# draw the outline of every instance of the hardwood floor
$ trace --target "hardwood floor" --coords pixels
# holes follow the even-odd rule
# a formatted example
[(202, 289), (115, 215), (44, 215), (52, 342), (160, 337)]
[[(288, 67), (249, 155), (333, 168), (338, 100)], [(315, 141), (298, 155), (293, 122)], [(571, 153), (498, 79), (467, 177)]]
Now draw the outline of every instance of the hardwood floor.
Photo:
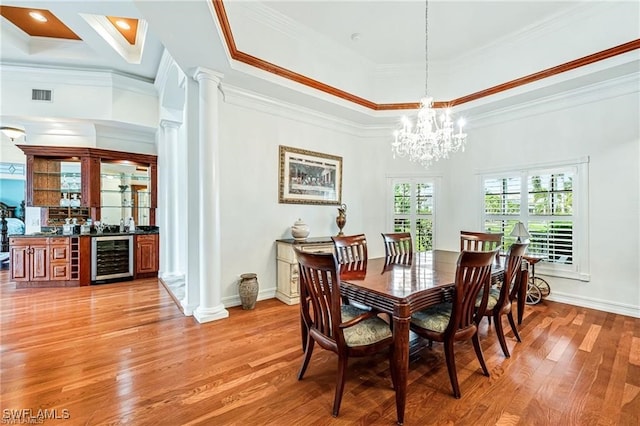
[[(258, 302), (254, 311), (230, 308), (230, 319), (203, 324), (183, 315), (157, 279), (78, 288), (16, 289), (8, 281), (8, 270), (0, 271), (1, 345), (1, 401), (2, 423), (10, 423), (9, 416), (20, 410), (46, 410), (68, 420), (45, 420), (45, 423), (77, 425), (352, 425), (393, 425), (396, 419), (395, 401), (385, 356), (351, 361), (339, 418), (331, 418), (337, 363), (335, 355), (317, 347), (303, 382), (295, 378), (302, 359), (297, 306), (288, 306), (274, 299)], [(545, 301), (527, 309), (521, 329), (522, 343), (517, 343), (510, 331), (507, 340), (512, 357), (505, 360), (492, 327), (482, 322), (481, 339), (491, 378), (482, 376), (471, 344), (462, 343), (455, 346), (462, 399), (452, 397), (441, 345), (423, 349), (410, 365), (406, 425), (640, 425), (640, 319)]]

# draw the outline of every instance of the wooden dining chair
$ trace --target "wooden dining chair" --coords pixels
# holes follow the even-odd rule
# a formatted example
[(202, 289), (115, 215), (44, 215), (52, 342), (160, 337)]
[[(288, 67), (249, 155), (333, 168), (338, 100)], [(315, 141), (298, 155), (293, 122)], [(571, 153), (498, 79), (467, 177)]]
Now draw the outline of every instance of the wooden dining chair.
[(308, 366), (316, 343), (324, 349), (334, 352), (338, 355), (338, 367), (337, 382), (332, 413), (334, 417), (338, 416), (345, 383), (349, 357), (369, 356), (387, 350), (394, 390), (396, 381), (393, 360), (393, 336), (389, 324), (377, 316), (374, 312), (361, 310), (351, 305), (344, 305), (341, 301), (339, 264), (333, 254), (304, 252), (295, 248), (299, 264), (301, 298), (308, 299), (308, 303), (300, 303), (301, 313), (308, 328), (307, 340), (303, 362), (298, 374), (298, 380), (302, 380)]
[[(492, 251), (501, 247), (502, 243), (503, 233), (491, 233), (467, 231), (460, 231), (460, 251)], [(496, 262), (501, 265), (501, 260), (499, 256), (496, 256)]]
[[(505, 357), (509, 358), (510, 354), (506, 343), (502, 321), (502, 316), (506, 315), (510, 324), (512, 330), (518, 342), (522, 342), (515, 323), (512, 311), (512, 303), (516, 296), (518, 287), (520, 284), (523, 256), (529, 243), (512, 243), (506, 258), (504, 276), (500, 287), (490, 287), (485, 310), (479, 312), (479, 321), (483, 317), (488, 317), (490, 322), (492, 317), (495, 325), (495, 329), (497, 337)], [(476, 301), (476, 306), (479, 308), (482, 302), (482, 294), (480, 294)]]
[[(446, 362), (454, 397), (461, 398), (457, 376), (454, 352), (454, 341), (471, 339), (479, 362), (485, 376), (490, 376), (485, 363), (477, 332), (476, 299), (481, 290), (487, 295), (490, 283), (492, 265), (498, 250), (485, 252), (469, 251), (463, 251), (460, 255), (457, 262), (454, 287), (450, 302), (446, 301), (415, 313), (411, 317), (410, 328), (413, 332), (426, 339), (443, 343)], [(486, 309), (487, 297), (483, 297), (479, 309), (481, 313)]]
[(340, 264), (366, 261), (368, 257), (367, 242), (365, 234), (356, 234), (358, 235), (344, 236), (339, 236), (331, 237), (333, 241), (337, 259)]
[(381, 233), (385, 248), (385, 253), (388, 263), (405, 264), (410, 264), (413, 256), (413, 246), (411, 233), (406, 232), (399, 233)]
[[(352, 266), (360, 264), (366, 264), (368, 257), (367, 242), (365, 234), (355, 234), (357, 235), (345, 236), (339, 236), (331, 237), (334, 244), (334, 249), (338, 263), (341, 264), (351, 264)], [(344, 297), (342, 301), (346, 304), (350, 304), (361, 309), (365, 309), (369, 310), (372, 308)]]

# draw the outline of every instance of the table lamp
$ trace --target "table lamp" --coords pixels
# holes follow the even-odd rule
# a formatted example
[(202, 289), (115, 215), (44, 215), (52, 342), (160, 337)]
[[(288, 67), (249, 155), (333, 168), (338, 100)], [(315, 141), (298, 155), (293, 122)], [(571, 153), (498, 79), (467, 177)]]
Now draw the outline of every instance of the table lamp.
[(521, 243), (523, 239), (527, 239), (531, 237), (531, 236), (527, 229), (523, 223), (519, 221), (515, 224), (513, 229), (510, 234), (510, 236), (517, 237), (517, 243)]

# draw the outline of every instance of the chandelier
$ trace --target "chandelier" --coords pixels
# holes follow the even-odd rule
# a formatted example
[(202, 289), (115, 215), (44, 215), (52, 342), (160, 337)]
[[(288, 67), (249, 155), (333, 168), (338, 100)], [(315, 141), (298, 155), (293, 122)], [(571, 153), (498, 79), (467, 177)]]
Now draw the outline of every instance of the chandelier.
[(433, 108), (433, 98), (428, 96), (428, 1), (425, 1), (425, 97), (421, 99), (420, 108), (418, 112), (415, 128), (413, 128), (411, 122), (406, 116), (402, 118), (402, 127), (394, 132), (395, 139), (392, 145), (393, 156), (407, 157), (412, 161), (420, 163), (423, 167), (428, 167), (435, 161), (448, 158), (449, 154), (460, 150), (464, 151), (464, 146), (467, 134), (463, 133), (464, 119), (459, 119), (458, 124), (458, 132), (455, 131), (450, 109), (448, 108), (441, 112)]

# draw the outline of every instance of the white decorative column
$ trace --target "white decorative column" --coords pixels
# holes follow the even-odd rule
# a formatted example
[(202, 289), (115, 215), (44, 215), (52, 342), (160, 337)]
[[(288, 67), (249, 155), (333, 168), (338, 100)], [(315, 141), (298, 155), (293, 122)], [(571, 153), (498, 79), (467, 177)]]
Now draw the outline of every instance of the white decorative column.
[(184, 116), (184, 144), (181, 148), (185, 150), (182, 170), (186, 179), (186, 185), (182, 190), (185, 202), (185, 221), (183, 230), (185, 239), (185, 294), (180, 303), (186, 316), (192, 316), (200, 303), (200, 265), (199, 261), (200, 245), (200, 219), (199, 197), (201, 184), (198, 169), (199, 161), (199, 84), (195, 79), (189, 78), (185, 80), (185, 98), (186, 112)]
[(170, 173), (168, 164), (167, 145), (164, 128), (161, 127), (157, 134), (158, 151), (157, 162), (158, 171), (157, 182), (158, 206), (156, 214), (156, 223), (159, 227), (161, 236), (160, 240), (159, 255), (159, 277), (164, 280), (164, 276), (168, 270), (167, 260), (168, 254), (168, 248), (164, 234), (168, 228), (168, 207), (169, 201), (167, 180)]
[(163, 165), (164, 166), (162, 183), (164, 186), (162, 191), (165, 197), (163, 228), (160, 229), (161, 235), (161, 243), (165, 250), (163, 272), (163, 279), (167, 284), (171, 284), (167, 281), (174, 281), (176, 276), (182, 275), (177, 273), (176, 268), (176, 260), (178, 247), (176, 243), (178, 230), (176, 225), (179, 205), (178, 201), (177, 180), (178, 171), (177, 162), (178, 129), (182, 123), (164, 119), (159, 122), (162, 129), (162, 142), (164, 158)]
[(193, 315), (201, 323), (228, 317), (228, 313), (221, 301), (221, 252), (220, 213), (219, 194), (220, 190), (219, 167), (219, 140), (218, 125), (219, 121), (218, 90), (222, 75), (213, 71), (203, 68), (197, 68), (194, 74), (194, 78), (199, 84), (198, 98), (199, 112), (199, 175), (200, 179), (199, 196), (199, 223), (200, 227), (199, 266), (200, 303)]

